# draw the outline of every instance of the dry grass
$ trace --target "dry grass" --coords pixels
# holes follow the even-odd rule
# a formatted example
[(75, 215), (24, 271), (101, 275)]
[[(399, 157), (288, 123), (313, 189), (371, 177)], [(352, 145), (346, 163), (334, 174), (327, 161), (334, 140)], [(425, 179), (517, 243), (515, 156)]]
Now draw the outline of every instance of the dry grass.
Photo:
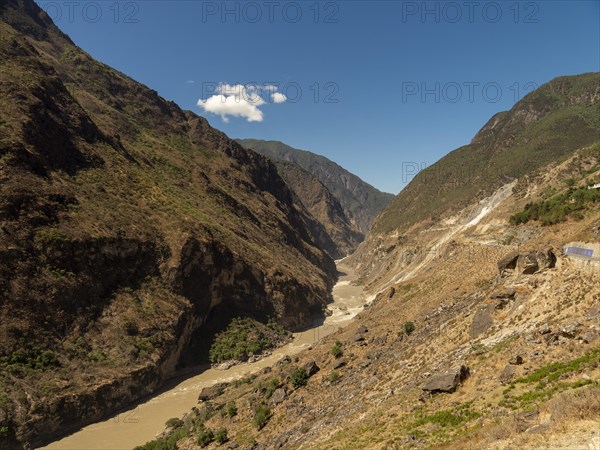
[[(540, 407), (539, 412), (539, 418), (533, 425), (540, 424), (544, 428), (536, 433), (520, 432), (514, 416), (509, 417), (487, 425), (467, 436), (449, 445), (444, 445), (443, 449), (456, 450), (507, 449), (513, 448), (526, 449), (549, 448), (547, 443), (553, 443), (558, 448), (564, 448), (561, 444), (575, 445), (577, 440), (589, 440), (600, 435), (600, 385), (596, 384), (559, 394)], [(586, 446), (570, 448), (595, 448)]]

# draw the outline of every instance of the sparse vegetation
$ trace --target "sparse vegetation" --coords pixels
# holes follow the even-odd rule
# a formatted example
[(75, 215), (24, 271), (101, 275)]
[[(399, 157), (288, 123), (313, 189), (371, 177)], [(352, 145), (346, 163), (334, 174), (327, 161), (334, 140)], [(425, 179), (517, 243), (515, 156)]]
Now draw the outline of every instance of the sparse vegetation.
[(336, 341), (331, 351), (332, 355), (336, 358), (338, 358), (342, 356), (343, 354), (343, 350), (342, 345), (340, 341)]
[(232, 402), (227, 404), (223, 411), (225, 411), (225, 415), (231, 418), (237, 415), (238, 410), (237, 409), (237, 404), (236, 406), (235, 402)]
[(290, 375), (290, 381), (293, 387), (296, 389), (306, 385), (308, 382), (308, 374), (304, 368), (298, 367), (293, 370)]
[(220, 445), (225, 444), (228, 440), (228, 433), (227, 429), (223, 428), (220, 428), (215, 434), (215, 442)]
[(215, 440), (215, 436), (214, 432), (210, 429), (203, 426), (202, 426), (198, 435), (196, 442), (200, 447), (205, 447), (207, 446)]
[(579, 220), (583, 217), (583, 213), (594, 204), (600, 202), (600, 189), (588, 189), (586, 186), (578, 189), (571, 189), (564, 193), (553, 196), (547, 200), (543, 200), (526, 204), (523, 211), (517, 213), (510, 217), (510, 223), (514, 225), (524, 224), (530, 221), (538, 221), (545, 225), (550, 225), (559, 223), (564, 221), (569, 217)]
[(418, 413), (416, 419), (413, 424), (414, 427), (419, 427), (428, 424), (434, 424), (443, 427), (455, 427), (465, 422), (468, 422), (481, 416), (481, 413), (473, 410), (470, 403), (460, 405), (454, 408), (437, 411), (431, 414), (426, 414)]
[(341, 376), (338, 371), (334, 370), (332, 371), (331, 371), (327, 378), (329, 382), (336, 382), (340, 377)]
[(242, 358), (252, 354), (256, 355), (276, 345), (276, 341), (287, 336), (287, 332), (281, 327), (276, 326), (271, 322), (269, 326), (263, 325), (249, 318), (235, 318), (224, 331), (217, 334), (213, 343), (210, 349), (210, 360), (214, 363), (231, 359)]
[(254, 411), (253, 425), (260, 431), (268, 422), (271, 417), (271, 411), (269, 407), (263, 404), (259, 404), (255, 406)]
[(600, 367), (600, 348), (595, 348), (578, 358), (565, 362), (555, 362), (540, 368), (531, 374), (515, 380), (515, 383), (530, 383), (542, 381), (549, 382), (555, 381), (568, 374), (580, 370), (582, 366), (596, 367)]

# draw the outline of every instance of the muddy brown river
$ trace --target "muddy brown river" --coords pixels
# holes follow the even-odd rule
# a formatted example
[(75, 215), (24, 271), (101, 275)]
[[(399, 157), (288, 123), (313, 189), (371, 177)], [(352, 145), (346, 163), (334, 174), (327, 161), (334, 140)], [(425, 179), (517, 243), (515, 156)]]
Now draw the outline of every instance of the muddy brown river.
[(351, 269), (345, 266), (342, 261), (337, 261), (337, 268), (343, 274), (333, 289), (334, 302), (328, 306), (333, 313), (322, 323), (300, 333), (295, 333), (292, 342), (273, 351), (271, 355), (253, 363), (245, 363), (233, 366), (227, 370), (208, 369), (200, 373), (173, 383), (171, 387), (107, 420), (92, 424), (71, 435), (42, 448), (50, 450), (70, 450), (131, 449), (148, 441), (164, 430), (164, 424), (169, 418), (182, 416), (198, 403), (197, 398), (202, 388), (221, 382), (233, 381), (272, 365), (284, 356), (298, 353), (346, 324), (363, 309), (364, 304), (371, 300), (364, 292), (362, 287), (350, 284), (356, 277)]

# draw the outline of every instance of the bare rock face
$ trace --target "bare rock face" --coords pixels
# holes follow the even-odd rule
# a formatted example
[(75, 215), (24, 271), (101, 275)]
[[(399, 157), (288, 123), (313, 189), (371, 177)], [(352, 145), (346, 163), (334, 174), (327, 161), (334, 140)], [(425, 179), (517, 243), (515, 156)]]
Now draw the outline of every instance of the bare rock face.
[(228, 384), (226, 383), (219, 383), (209, 387), (203, 388), (198, 398), (199, 401), (207, 401), (212, 400), (222, 395), (226, 388)]
[(320, 369), (318, 365), (317, 365), (315, 361), (311, 361), (305, 365), (304, 368), (309, 378), (310, 377), (311, 377), (317, 373)]
[(557, 259), (555, 252), (551, 247), (543, 250), (531, 251), (527, 253), (522, 253), (514, 252), (510, 253), (498, 261), (498, 269), (501, 276), (507, 276), (513, 274), (517, 274), (530, 275), (548, 269), (555, 267)]
[(493, 319), (492, 315), (495, 309), (494, 305), (488, 305), (480, 308), (476, 313), (471, 324), (471, 338), (473, 339), (477, 337), (489, 329), (493, 324)]
[(499, 381), (503, 384), (507, 384), (511, 382), (515, 378), (516, 370), (515, 366), (510, 364), (509, 363), (502, 371), (499, 376)]
[(468, 367), (462, 365), (447, 370), (444, 372), (434, 375), (426, 384), (422, 389), (424, 391), (432, 394), (444, 392), (449, 393), (454, 392), (459, 385), (469, 376), (470, 372)]
[(524, 255), (520, 255), (517, 261), (517, 266), (516, 268), (517, 272), (524, 274), (533, 274), (537, 272), (540, 268), (537, 260), (536, 253), (532, 252)]
[(287, 396), (287, 392), (285, 388), (283, 387), (279, 387), (281, 388), (276, 389), (273, 393), (269, 400), (274, 405), (281, 403), (285, 400)]
[(498, 269), (501, 276), (508, 270), (514, 270), (516, 267), (517, 261), (519, 257), (519, 252), (512, 252), (507, 255), (499, 260), (497, 266), (498, 264)]
[(536, 252), (536, 256), (537, 262), (540, 270), (543, 270), (555, 267), (557, 260), (556, 254), (553, 249), (549, 248), (545, 250)]

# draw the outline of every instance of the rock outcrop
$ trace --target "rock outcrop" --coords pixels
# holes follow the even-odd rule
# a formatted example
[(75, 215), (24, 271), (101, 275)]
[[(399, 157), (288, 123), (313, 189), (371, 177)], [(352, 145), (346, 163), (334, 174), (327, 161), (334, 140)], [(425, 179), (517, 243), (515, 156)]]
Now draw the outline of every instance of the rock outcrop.
[(454, 367), (434, 375), (423, 387), (423, 391), (433, 394), (440, 393), (449, 393), (454, 392), (461, 383), (468, 377), (470, 372), (468, 367), (461, 365), (460, 366)]

